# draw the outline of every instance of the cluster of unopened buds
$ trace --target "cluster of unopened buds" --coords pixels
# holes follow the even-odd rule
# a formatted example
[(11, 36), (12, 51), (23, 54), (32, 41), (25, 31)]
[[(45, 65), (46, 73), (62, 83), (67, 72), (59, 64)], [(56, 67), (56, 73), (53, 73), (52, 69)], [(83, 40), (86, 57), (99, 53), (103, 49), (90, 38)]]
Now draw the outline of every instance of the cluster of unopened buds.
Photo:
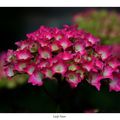
[(103, 46), (99, 44), (99, 39), (93, 36), (93, 35), (82, 30), (78, 30), (77, 28), (78, 27), (65, 25), (63, 29), (44, 27), (46, 26), (41, 26), (38, 30), (32, 33), (26, 35), (27, 39), (22, 41), (16, 42), (17, 47), (18, 46), (17, 50), (8, 50), (5, 60), (6, 62), (4, 67), (6, 75), (10, 78), (15, 75), (19, 73), (25, 73), (29, 75), (28, 83), (30, 83), (33, 85), (41, 86), (45, 83), (46, 78), (52, 80), (55, 76), (56, 74), (60, 74), (70, 85), (72, 88), (77, 87), (78, 84), (85, 80), (89, 83), (94, 86), (99, 90), (100, 90), (101, 82), (102, 81), (106, 79), (109, 79), (110, 92), (112, 90), (116, 91), (120, 91), (120, 67), (119, 69), (120, 63), (119, 61), (116, 57), (112, 56), (111, 47), (107, 46)]

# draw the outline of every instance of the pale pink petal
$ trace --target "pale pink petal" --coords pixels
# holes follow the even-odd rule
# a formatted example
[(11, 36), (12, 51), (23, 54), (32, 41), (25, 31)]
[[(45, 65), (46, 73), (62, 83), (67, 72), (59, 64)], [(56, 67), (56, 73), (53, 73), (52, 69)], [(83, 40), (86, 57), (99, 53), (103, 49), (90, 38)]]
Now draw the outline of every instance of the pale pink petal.
[(13, 66), (8, 66), (4, 68), (6, 76), (10, 77), (14, 76), (14, 73)]
[(15, 53), (17, 60), (27, 60), (32, 58), (33, 57), (30, 52), (29, 50), (25, 49), (23, 50), (21, 50), (15, 51)]
[(97, 53), (100, 54), (102, 60), (104, 61), (105, 60), (110, 56), (111, 56), (111, 54), (110, 49), (111, 51), (110, 46), (104, 46), (106, 45), (102, 46), (104, 45), (97, 47)]
[(42, 86), (43, 84), (43, 77), (44, 77), (42, 73), (40, 72), (35, 72), (31, 75), (30, 76), (28, 82), (28, 83), (32, 83), (32, 85)]
[(113, 69), (109, 66), (105, 66), (102, 72), (103, 74), (104, 79), (105, 78), (109, 78), (112, 79), (112, 77)]
[(85, 68), (88, 72), (95, 69), (94, 66), (94, 61), (89, 61), (91, 62), (87, 62), (83, 64), (83, 68)]
[(12, 50), (8, 50), (7, 54), (6, 55), (6, 61), (9, 62), (13, 62), (13, 61), (15, 58), (14, 51)]
[(69, 60), (73, 58), (73, 54), (72, 54), (68, 52), (62, 52), (57, 55), (58, 59)]
[(39, 49), (39, 54), (40, 58), (46, 59), (50, 59), (52, 56), (52, 55), (49, 49), (45, 48), (47, 49)]
[(81, 55), (85, 54), (86, 50), (85, 52), (85, 47), (83, 42), (77, 42), (76, 44), (75, 42), (74, 49), (75, 47), (75, 52), (80, 52)]
[(90, 75), (88, 79), (88, 82), (92, 85), (96, 87), (98, 91), (100, 91), (100, 87), (101, 85), (100, 80), (104, 79), (103, 78), (99, 73), (94, 72), (90, 72)]
[(82, 82), (81, 81), (81, 79), (77, 73), (73, 72), (67, 72), (66, 75), (66, 79), (68, 83), (69, 83), (72, 88), (73, 88), (77, 87), (78, 83)]
[(59, 44), (64, 50), (71, 46), (73, 44), (69, 41), (71, 40), (65, 39), (63, 39), (59, 41)]
[(111, 58), (108, 62), (109, 66), (113, 68), (114, 69), (116, 69), (119, 65), (120, 67), (120, 61), (116, 58)]
[(120, 91), (120, 74), (115, 74), (114, 73), (113, 78), (110, 82), (109, 87), (110, 85), (110, 91), (114, 90), (115, 91), (117, 92)]
[(19, 72), (24, 72), (24, 71), (27, 66), (27, 62), (17, 62), (16, 64), (15, 62), (14, 69)]
[(35, 70), (35, 65), (33, 64), (29, 64), (31, 65), (27, 65), (27, 67), (23, 70), (29, 75), (33, 74), (33, 73)]
[(25, 40), (23, 41), (18, 41), (15, 43), (19, 48), (21, 50), (28, 48), (29, 45), (31, 41), (29, 40)]
[(61, 49), (61, 45), (60, 47), (59, 42), (53, 42), (53, 43), (49, 45), (50, 50), (53, 52), (53, 51), (57, 51)]
[(104, 63), (101, 61), (96, 59), (95, 63), (96, 67), (100, 68), (98, 69), (103, 69)]
[(94, 45), (95, 44), (99, 42), (99, 39), (95, 37), (91, 34), (87, 34), (89, 35), (86, 37), (88, 37), (88, 41), (92, 44)]
[(49, 62), (44, 60), (43, 60), (36, 66), (40, 69), (41, 69), (45, 68), (49, 66)]
[(67, 65), (66, 67), (65, 63), (61, 62), (59, 62), (55, 63), (52, 67), (52, 70), (54, 74), (57, 73), (64, 75), (67, 70)]

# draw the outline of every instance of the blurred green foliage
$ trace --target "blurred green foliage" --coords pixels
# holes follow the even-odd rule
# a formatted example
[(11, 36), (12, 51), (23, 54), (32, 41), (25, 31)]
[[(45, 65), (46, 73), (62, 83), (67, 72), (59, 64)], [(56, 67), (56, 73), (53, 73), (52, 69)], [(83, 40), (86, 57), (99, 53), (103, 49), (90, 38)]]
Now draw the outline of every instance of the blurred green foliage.
[(17, 75), (16, 75), (12, 78), (8, 79), (7, 77), (2, 77), (0, 80), (0, 88), (6, 88), (11, 89), (15, 88), (20, 85), (25, 84), (26, 81), (27, 83), (28, 76), (25, 74), (19, 74)]
[(100, 10), (96, 10), (92, 9), (94, 10), (89, 10), (81, 12), (82, 13), (77, 14), (74, 16), (74, 20), (75, 24), (77, 24), (80, 29), (83, 29), (91, 33), (100, 38), (101, 38), (102, 45), (103, 44), (109, 44), (120, 43), (120, 14), (118, 14), (118, 13), (114, 11)]

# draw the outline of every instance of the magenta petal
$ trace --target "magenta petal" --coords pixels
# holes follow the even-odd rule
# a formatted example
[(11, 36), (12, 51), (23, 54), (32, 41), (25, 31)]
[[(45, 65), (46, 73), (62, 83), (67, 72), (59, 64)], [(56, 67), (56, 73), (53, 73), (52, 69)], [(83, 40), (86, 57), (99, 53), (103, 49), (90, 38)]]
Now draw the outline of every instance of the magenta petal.
[(97, 53), (100, 54), (101, 58), (103, 61), (107, 59), (111, 54), (110, 50), (110, 46), (104, 46), (106, 45), (97, 47)]
[(19, 62), (14, 65), (14, 69), (19, 72), (26, 72), (24, 71), (27, 66), (27, 62)]
[(14, 76), (14, 74), (13, 67), (11, 66), (7, 66), (6, 68), (5, 66), (5, 70), (4, 68), (6, 76), (10, 77)]
[(89, 61), (91, 62), (87, 62), (83, 64), (83, 68), (85, 68), (88, 72), (92, 70), (93, 69), (94, 71), (94, 61)]
[(59, 42), (55, 42), (51, 44), (50, 43), (49, 47), (52, 52), (55, 51), (57, 51), (61, 49), (61, 45), (60, 47)]
[(54, 74), (57, 73), (64, 75), (67, 70), (67, 65), (66, 67), (65, 63), (61, 62), (59, 62), (55, 63), (52, 67), (52, 70)]
[(85, 52), (85, 46), (83, 42), (76, 42), (74, 46), (75, 50), (75, 52), (80, 52), (82, 55), (85, 54), (86, 50)]
[(49, 66), (49, 62), (44, 60), (43, 60), (36, 66), (40, 69), (41, 69), (45, 68)]
[(54, 35), (55, 39), (58, 41), (62, 39), (63, 37), (64, 36), (60, 33), (58, 33)]
[(104, 78), (100, 75), (98, 74), (100, 73), (92, 72), (91, 72), (88, 80), (90, 84), (96, 87), (98, 91), (100, 90), (100, 86), (101, 86), (100, 80)]
[(7, 54), (6, 55), (6, 61), (8, 62), (12, 62), (14, 58), (14, 51), (12, 50), (8, 50)]
[(105, 68), (104, 66), (103, 72), (102, 70), (103, 76), (104, 78), (108, 78), (112, 79), (113, 75), (112, 77), (113, 70), (110, 66), (106, 66)]
[(69, 60), (73, 58), (73, 54), (72, 54), (68, 52), (62, 52), (57, 55), (58, 59)]
[(93, 35), (89, 34), (88, 37), (88, 41), (92, 44), (94, 45), (95, 44), (100, 41), (98, 40), (100, 39), (95, 38)]
[(29, 75), (33, 74), (33, 73), (35, 69), (35, 65), (33, 64), (29, 64), (31, 65), (27, 65), (27, 67), (23, 70)]
[(43, 48), (39, 49), (39, 54), (41, 58), (45, 59), (49, 59), (53, 56), (52, 55), (49, 49), (45, 48), (47, 49), (41, 49)]
[(65, 39), (63, 39), (59, 41), (59, 44), (64, 50), (71, 46), (73, 44), (69, 41), (71, 40)]
[(29, 40), (25, 40), (23, 41), (18, 41), (15, 43), (19, 48), (21, 50), (28, 48), (29, 45), (31, 41)]
[(19, 50), (15, 52), (16, 56), (18, 60), (27, 60), (32, 58), (33, 57), (30, 52), (31, 51), (25, 49), (23, 50)]
[(70, 72), (66, 73), (66, 78), (68, 83), (69, 83), (72, 88), (78, 87), (77, 86), (80, 81), (81, 83), (81, 77), (80, 79), (79, 75), (74, 72)]
[(115, 74), (114, 73), (113, 78), (110, 82), (109, 87), (110, 85), (110, 91), (114, 90), (115, 91), (117, 92), (120, 91), (120, 74)]
[(30, 76), (28, 82), (28, 83), (32, 83), (32, 85), (42, 86), (43, 84), (43, 80), (42, 82), (43, 78), (43, 74), (39, 72), (35, 72), (31, 75)]
[(102, 61), (98, 60), (97, 59), (95, 63), (96, 67), (100, 68), (98, 69), (103, 69), (104, 64), (103, 63)]
[(58, 62), (59, 61), (58, 57), (53, 57), (55, 58), (51, 58), (47, 61), (49, 61), (49, 66), (52, 67), (53, 65), (54, 64)]
[(111, 58), (108, 62), (109, 66), (110, 66), (114, 69), (116, 69), (119, 65), (120, 67), (120, 61), (118, 60), (116, 59), (118, 58)]

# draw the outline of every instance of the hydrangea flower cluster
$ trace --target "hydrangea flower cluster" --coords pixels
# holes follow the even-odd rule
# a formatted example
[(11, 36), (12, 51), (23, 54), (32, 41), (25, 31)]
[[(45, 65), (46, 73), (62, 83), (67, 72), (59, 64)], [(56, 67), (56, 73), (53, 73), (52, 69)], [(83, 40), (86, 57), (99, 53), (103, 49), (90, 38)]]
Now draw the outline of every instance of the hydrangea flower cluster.
[(75, 14), (73, 18), (73, 22), (79, 26), (79, 28), (84, 29), (89, 32), (90, 32), (94, 35), (100, 37), (98, 38), (102, 38), (101, 39), (102, 44), (111, 44), (120, 43), (120, 26), (119, 28), (120, 24), (120, 17), (119, 13), (118, 13), (114, 11), (109, 11), (102, 9), (104, 10), (89, 9), (88, 10)]
[(55, 76), (56, 74), (60, 74), (70, 85), (73, 88), (77, 87), (78, 84), (84, 80), (88, 81), (90, 84), (94, 86), (99, 90), (101, 85), (100, 81), (105, 79), (109, 79), (110, 90), (119, 91), (120, 91), (120, 63), (111, 53), (111, 47), (104, 45), (104, 46), (99, 44), (99, 39), (93, 36), (93, 35), (82, 30), (78, 30), (77, 28), (78, 27), (65, 25), (63, 29), (53, 28), (42, 26), (37, 30), (33, 32), (26, 35), (28, 39), (14, 43), (18, 46), (17, 50), (8, 50), (5, 61), (6, 61), (5, 68), (6, 76), (11, 77), (18, 73), (25, 73), (29, 75), (28, 83), (30, 83), (33, 85), (42, 86), (47, 78), (51, 79), (52, 80)]

